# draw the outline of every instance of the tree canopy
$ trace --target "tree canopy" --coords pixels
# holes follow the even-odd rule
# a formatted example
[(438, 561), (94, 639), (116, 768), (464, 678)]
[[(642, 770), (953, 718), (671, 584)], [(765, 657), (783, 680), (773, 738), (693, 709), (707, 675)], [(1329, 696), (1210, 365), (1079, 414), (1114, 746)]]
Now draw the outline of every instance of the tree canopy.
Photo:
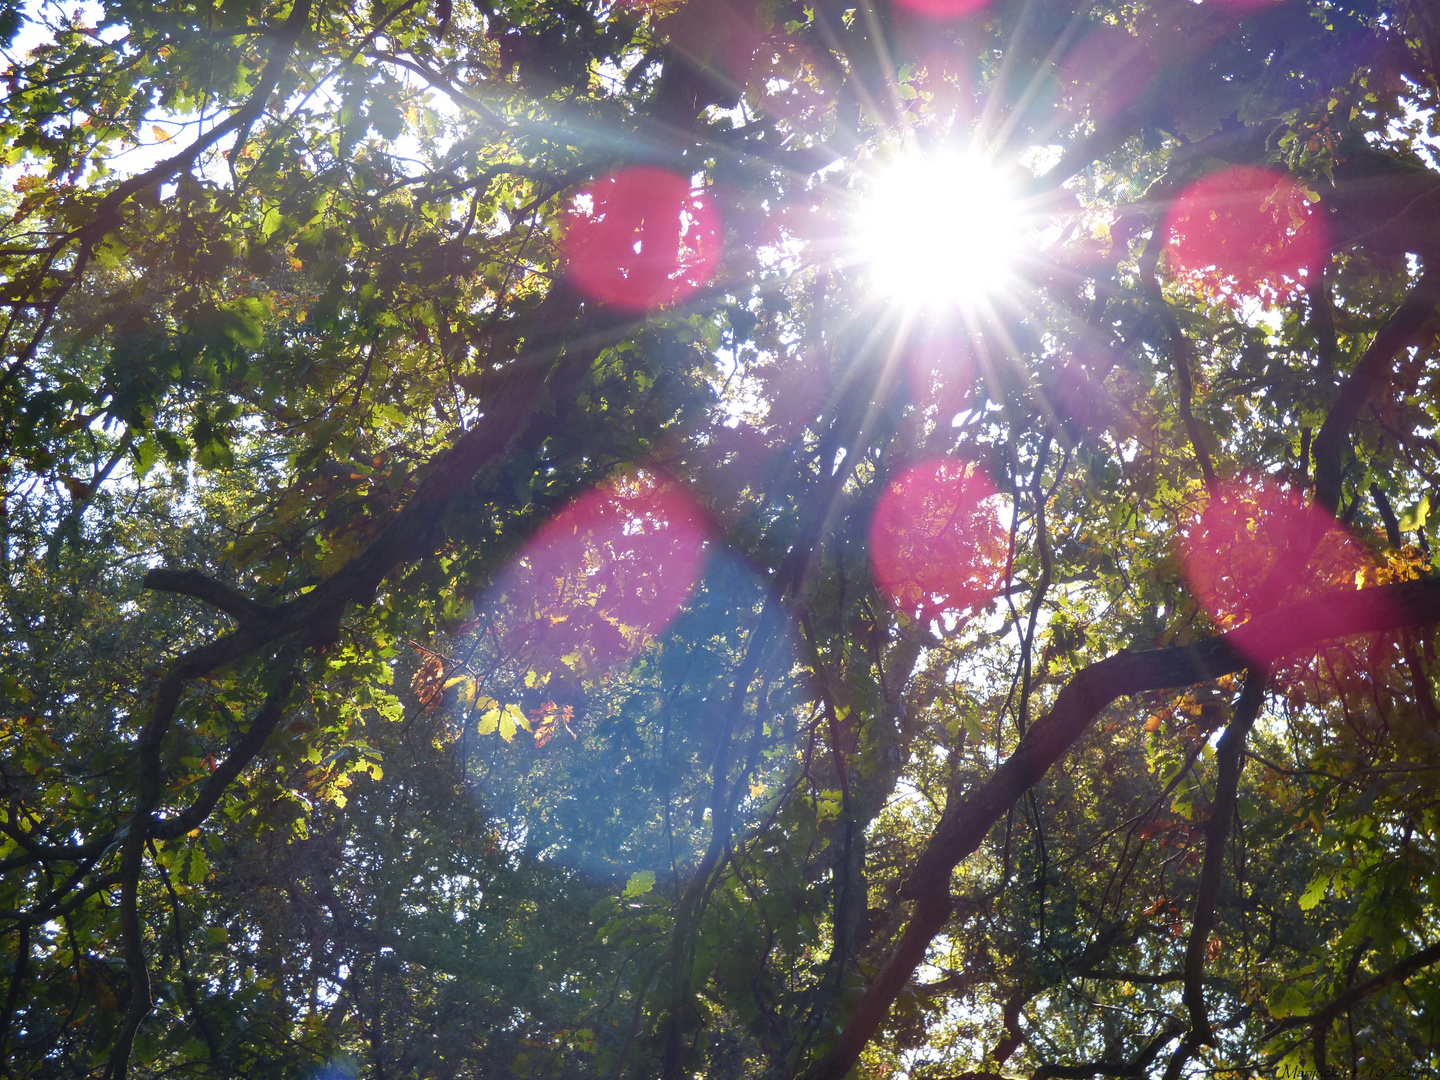
[(1436, 310), (1440, 302), (1440, 6), (1431, 0), (468, 0), (104, 0), (80, 5), (1, 0), (0, 236), (0, 1065), (11, 1077), (989, 1078), (1367, 1075), (1440, 1066), (1440, 593), (1429, 540), (1440, 488)]

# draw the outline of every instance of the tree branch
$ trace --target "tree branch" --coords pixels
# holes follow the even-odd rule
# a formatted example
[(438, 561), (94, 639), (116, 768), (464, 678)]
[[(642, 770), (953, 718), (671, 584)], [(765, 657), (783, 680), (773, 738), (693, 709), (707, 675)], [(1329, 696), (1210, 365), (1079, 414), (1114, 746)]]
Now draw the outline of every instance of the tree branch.
[(199, 827), (214, 809), (224, 792), (260, 751), (274, 730), (297, 681), (297, 673), (292, 654), (281, 659), (282, 673), (278, 683), (269, 693), (243, 736), (227, 756), (203, 783), (193, 803), (179, 815), (153, 823), (148, 831), (151, 838), (162, 840), (174, 839)]
[(1217, 478), (1201, 428), (1193, 412), (1192, 348), (1172, 309), (1164, 297), (1157, 274), (1159, 252), (1162, 245), (1162, 226), (1157, 225), (1149, 240), (1140, 261), (1139, 272), (1146, 297), (1160, 318), (1170, 339), (1173, 364), (1179, 385), (1178, 409), (1207, 488), (1213, 491), (1217, 485)]
[(987, 1055), (987, 1059), (994, 1061), (997, 1067), (1003, 1067), (1023, 1040), (1023, 1034), (1020, 1029), (1019, 1023), (1021, 1012), (1036, 991), (1023, 985), (1012, 993), (1002, 1008), (1003, 1032), (999, 1042)]
[(1341, 994), (1317, 1012), (1285, 1018), (1267, 1030), (1262, 1037), (1266, 1042), (1287, 1030), (1310, 1026), (1316, 1050), (1316, 1071), (1323, 1075), (1325, 1056), (1325, 1034), (1334, 1019), (1365, 998), (1373, 995), (1398, 982), (1404, 982), (1413, 974), (1440, 961), (1440, 942), (1436, 942), (1411, 954), (1394, 966)]
[(1315, 467), (1315, 503), (1334, 518), (1340, 501), (1344, 451), (1348, 443), (1351, 430), (1361, 411), (1389, 382), (1395, 357), (1415, 341), (1431, 322), (1440, 298), (1440, 273), (1428, 265), (1414, 287), (1371, 342), (1342, 388), (1312, 445)]
[(1403, 982), (1416, 972), (1440, 961), (1440, 941), (1412, 954), (1391, 968), (1340, 995), (1315, 1016), (1312, 1024), (1317, 1073), (1323, 1076), (1326, 1071), (1326, 1059), (1325, 1042), (1329, 1027), (1335, 1018), (1363, 999), (1387, 988), (1397, 982)]
[(263, 623), (274, 617), (274, 612), (219, 581), (193, 570), (177, 570), (158, 568), (147, 572), (142, 581), (143, 587), (150, 590), (180, 594), (199, 599), (224, 612), (243, 625), (251, 623)]
[(1329, 639), (1432, 624), (1440, 620), (1440, 579), (1426, 579), (1352, 592), (1322, 594), (1266, 614), (1226, 634), (1186, 646), (1112, 656), (1079, 671), (1061, 691), (1050, 711), (1033, 725), (1011, 755), (986, 780), (949, 806), (901, 891), (901, 897), (915, 900), (915, 910), (899, 944), (881, 967), (830, 1053), (803, 1073), (805, 1080), (841, 1080), (853, 1067), (866, 1043), (876, 1032), (951, 911), (949, 885), (952, 869), (980, 847), (995, 822), (1076, 743), (1094, 717), (1115, 699), (1147, 691), (1175, 689), (1255, 666), (1269, 666), (1284, 655), (1310, 649)]
[(2, 386), (31, 360), (48, 330), (59, 301), (81, 280), (95, 246), (117, 225), (119, 208), (139, 191), (168, 181), (191, 166), (198, 157), (230, 132), (248, 130), (263, 112), (308, 21), (313, 0), (296, 0), (289, 15), (274, 35), (274, 43), (260, 80), (245, 102), (224, 121), (199, 137), (182, 151), (125, 180), (112, 189), (96, 204), (88, 222), (62, 238), (57, 248), (77, 239), (81, 247), (74, 268), (45, 304), (48, 310), (40, 326), (0, 380)]
[(749, 686), (775, 625), (766, 607), (753, 631), (730, 694), (714, 760), (711, 790), (712, 833), (710, 842), (677, 907), (671, 945), (672, 982), (662, 1073), (666, 1080), (679, 1080), (683, 1075), (683, 1016), (689, 1005), (690, 966), (693, 961), (693, 939), (699, 924), (700, 909), (711, 879), (730, 840), (730, 824), (735, 800), (727, 782), (731, 737), (740, 716)]
[(18, 930), (15, 943), (16, 951), (3, 1007), (0, 1007), (0, 1059), (5, 1059), (11, 1021), (14, 1016), (21, 989), (27, 977), (30, 958), (29, 926), (23, 923)]
[(1440, 88), (1440, 7), (1431, 0), (1419, 0), (1419, 2), (1411, 4), (1408, 9), (1415, 18), (1420, 31), (1429, 65), (1429, 74), (1433, 84)]
[(1387, 535), (1387, 541), (1393, 549), (1399, 550), (1403, 542), (1403, 538), (1396, 515), (1387, 495), (1377, 482), (1372, 482), (1369, 487), (1370, 493), (1374, 499)]
[[(68, 886), (53, 891), (45, 901), (28, 910), (0, 910), (0, 920), (14, 923), (20, 926), (33, 926), (59, 919), (73, 911), (91, 896), (120, 882), (119, 871), (91, 880), (82, 887), (78, 887), (85, 874), (78, 874)], [(54, 902), (59, 896), (68, 894), (68, 899), (61, 903)]]
[(1144, 1076), (1150, 1066), (1165, 1046), (1184, 1030), (1183, 1026), (1178, 1020), (1172, 1019), (1146, 1043), (1131, 1061), (1102, 1061), (1071, 1065), (1045, 1064), (1040, 1066), (1033, 1075), (1032, 1080), (1088, 1080), (1095, 1076), (1133, 1077)]
[(1225, 851), (1238, 793), (1239, 778), (1243, 769), (1245, 740), (1264, 702), (1268, 672), (1259, 668), (1250, 668), (1232, 719), (1216, 747), (1217, 766), (1216, 795), (1204, 830), (1205, 847), (1191, 930), (1185, 955), (1183, 996), (1190, 1018), (1189, 1032), (1168, 1063), (1165, 1074), (1166, 1080), (1176, 1080), (1185, 1062), (1197, 1048), (1210, 1042), (1212, 1034), (1204, 993), (1203, 982), (1210, 932), (1214, 923), (1214, 910), (1224, 866)]

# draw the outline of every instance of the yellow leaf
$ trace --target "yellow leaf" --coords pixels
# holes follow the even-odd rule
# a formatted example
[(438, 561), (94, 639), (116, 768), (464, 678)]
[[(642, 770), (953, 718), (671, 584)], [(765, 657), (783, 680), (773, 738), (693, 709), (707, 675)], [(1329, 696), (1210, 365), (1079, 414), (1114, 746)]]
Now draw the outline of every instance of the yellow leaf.
[(302, 259), (292, 256), (289, 259), (289, 264), (292, 271), (300, 271), (303, 267)]
[[(502, 712), (497, 708), (492, 707), (482, 715), (478, 727), (478, 733), (482, 736), (490, 734), (496, 730), (499, 724)], [(513, 737), (513, 725), (510, 733)]]
[(505, 711), (506, 715), (512, 718), (513, 722), (523, 728), (528, 732), (532, 731), (532, 726), (522, 709), (518, 705), (510, 704), (505, 707)]
[(170, 141), (175, 137), (175, 133), (168, 133), (162, 128), (157, 125), (151, 125), (152, 133), (158, 142), (164, 143)]

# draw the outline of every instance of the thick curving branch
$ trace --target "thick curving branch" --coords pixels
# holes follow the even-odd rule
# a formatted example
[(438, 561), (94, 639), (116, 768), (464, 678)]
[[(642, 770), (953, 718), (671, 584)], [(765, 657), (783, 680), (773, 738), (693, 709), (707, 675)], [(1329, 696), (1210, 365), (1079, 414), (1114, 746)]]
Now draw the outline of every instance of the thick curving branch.
[(275, 729), (297, 681), (296, 665), (292, 654), (280, 660), (281, 673), (278, 683), (269, 693), (245, 733), (227, 756), (203, 782), (193, 803), (176, 817), (151, 822), (149, 838), (164, 840), (174, 839), (196, 829), (205, 821), (230, 785), (258, 754)]
[[(138, 901), (146, 845), (151, 838), (153, 815), (163, 792), (163, 769), (160, 746), (192, 670), (182, 664), (172, 668), (162, 682), (156, 706), (138, 739), (139, 780), (136, 807), (127, 825), (122, 825), (119, 916), (122, 952), (131, 992), (129, 1005), (107, 1065), (106, 1080), (124, 1080), (128, 1070), (131, 1049), (139, 1027), (155, 1006)], [(244, 767), (237, 759), (268, 719), (271, 730), (293, 686), (293, 659), (283, 650), (281, 684), (269, 695), (249, 733), (221, 767), (233, 769), (230, 780)], [(212, 787), (205, 785), (197, 801), (207, 815), (224, 788), (213, 789), (213, 801), (203, 806)], [(251, 753), (258, 752), (263, 738)], [(156, 722), (163, 715), (164, 724)]]
[[(153, 1004), (137, 897), (147, 839), (175, 836), (204, 820), (229, 784), (261, 748), (291, 691), (293, 675), (283, 676), (248, 732), (191, 807), (177, 818), (157, 823), (154, 817), (163, 792), (160, 750), (187, 687), (195, 680), (248, 656), (262, 655), (283, 643), (281, 666), (293, 669), (295, 653), (332, 643), (348, 606), (373, 604), (380, 585), (400, 566), (431, 553), (440, 541), (438, 524), (453, 501), (473, 491), (520, 446), (537, 449), (559, 425), (555, 410), (540, 407), (545, 400), (569, 400), (594, 357), (634, 320), (624, 311), (591, 308), (564, 282), (553, 286), (537, 314), (535, 330), (486, 403), (483, 421), (460, 433), (450, 447), (433, 459), (419, 485), (395, 517), (379, 530), (362, 551), (305, 595), (269, 609), (189, 571), (161, 571), (146, 577), (148, 587), (204, 598), (239, 621), (237, 629), (176, 659), (162, 679), (136, 744), (139, 777), (132, 815), (116, 834), (121, 840), (119, 920), (123, 955), (131, 989), (131, 1003), (108, 1062), (105, 1080), (125, 1080), (135, 1034)], [(280, 34), (265, 75), (276, 77), (307, 18), (313, 0), (298, 0), (286, 25), (294, 35)], [(136, 189), (127, 181), (101, 204), (112, 208), (85, 226), (101, 237), (112, 225), (113, 210)], [(264, 108), (263, 85), (228, 125), (248, 131), (248, 117)]]
[(1315, 467), (1315, 502), (1332, 517), (1336, 515), (1341, 495), (1344, 453), (1354, 424), (1363, 410), (1388, 384), (1396, 358), (1407, 347), (1414, 344), (1431, 322), (1440, 299), (1440, 270), (1428, 265), (1405, 299), (1375, 336), (1340, 391), (1312, 445)]
[[(334, 639), (348, 604), (371, 602), (380, 583), (399, 565), (418, 553), (448, 504), (479, 474), (503, 460), (516, 441), (530, 429), (543, 429), (533, 405), (553, 367), (536, 359), (522, 363), (487, 410), (487, 421), (463, 433), (451, 448), (440, 455), (405, 507), (362, 551), (308, 594), (253, 618), (248, 603), (236, 604), (236, 593), (217, 583), (214, 592), (232, 609), (248, 612), (237, 630), (181, 656), (162, 677), (149, 715), (136, 741), (139, 781), (133, 814), (123, 831), (119, 907), (122, 949), (131, 990), (131, 1003), (109, 1061), (105, 1080), (125, 1080), (135, 1033), (152, 1008), (152, 994), (137, 898), (146, 842), (151, 835), (169, 836), (153, 820), (162, 792), (161, 747), (187, 686), (194, 680), (246, 656), (260, 654), (284, 640), (301, 649), (324, 645)], [(225, 789), (219, 784), (204, 789), (191, 811), (201, 821)], [(291, 689), (287, 686), (270, 713), (263, 707), (250, 733), (256, 737), (267, 720), (272, 727)], [(190, 596), (205, 588), (183, 572), (171, 572), (159, 580), (170, 587), (184, 581)], [(227, 761), (238, 775), (251, 740), (246, 738)]]
[[(282, 666), (293, 668), (295, 652), (322, 647), (334, 640), (349, 604), (371, 605), (381, 584), (399, 567), (433, 552), (440, 542), (439, 523), (454, 500), (474, 491), (518, 447), (537, 449), (557, 428), (556, 409), (540, 407), (547, 401), (569, 400), (596, 355), (634, 321), (626, 312), (589, 306), (569, 285), (557, 281), (542, 304), (524, 351), (511, 365), (486, 403), (483, 421), (459, 434), (451, 446), (432, 460), (423, 479), (402, 508), (355, 557), (305, 595), (273, 608), (264, 608), (220, 584), (185, 571), (161, 571), (146, 578), (148, 587), (204, 598), (239, 621), (237, 629), (176, 659), (162, 678), (135, 747), (140, 775), (130, 820), (115, 833), (121, 843), (119, 919), (123, 955), (130, 983), (131, 1003), (108, 1061), (105, 1080), (125, 1080), (135, 1035), (153, 1003), (137, 897), (147, 839), (165, 838), (186, 823), (202, 821), (237, 774), (262, 746), (291, 690), (290, 675), (284, 676), (223, 770), (181, 817), (157, 824), (154, 817), (163, 792), (160, 750), (187, 687), (193, 681), (245, 657), (262, 655), (284, 642)], [(259, 86), (239, 111), (185, 152), (118, 186), (105, 197), (91, 221), (77, 232), (84, 254), (115, 226), (119, 206), (142, 187), (188, 166), (213, 140), (234, 129), (244, 137), (261, 112), (309, 18), (313, 0), (297, 0), (277, 38)]]
[(219, 581), (193, 570), (180, 570), (157, 568), (147, 572), (142, 581), (143, 587), (150, 590), (185, 595), (202, 601), (229, 615), (242, 625), (265, 622), (274, 617), (274, 612)]
[(953, 868), (979, 848), (993, 826), (1070, 749), (1101, 710), (1118, 698), (1149, 691), (1176, 689), (1253, 667), (1268, 667), (1285, 655), (1312, 649), (1330, 639), (1440, 623), (1440, 579), (1426, 579), (1358, 591), (1322, 594), (1284, 607), (1223, 635), (1186, 646), (1112, 656), (1079, 671), (1061, 691), (1050, 711), (1033, 725), (1011, 755), (986, 780), (949, 806), (900, 893), (915, 904), (911, 919), (899, 943), (878, 972), (831, 1051), (803, 1073), (804, 1080), (843, 1080), (882, 1023), (951, 912), (950, 879)]

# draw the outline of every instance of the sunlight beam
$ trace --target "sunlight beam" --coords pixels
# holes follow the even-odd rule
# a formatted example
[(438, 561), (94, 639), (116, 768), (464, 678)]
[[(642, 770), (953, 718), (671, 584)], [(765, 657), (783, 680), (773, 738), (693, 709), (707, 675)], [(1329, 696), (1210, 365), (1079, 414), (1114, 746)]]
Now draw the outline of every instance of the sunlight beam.
[(855, 261), (862, 267), (876, 291), (908, 307), (968, 307), (995, 296), (1010, 283), (1021, 245), (1023, 217), (1005, 175), (990, 161), (980, 155), (946, 152), (931, 154), (907, 153), (868, 175), (865, 189), (857, 204), (853, 228)]

